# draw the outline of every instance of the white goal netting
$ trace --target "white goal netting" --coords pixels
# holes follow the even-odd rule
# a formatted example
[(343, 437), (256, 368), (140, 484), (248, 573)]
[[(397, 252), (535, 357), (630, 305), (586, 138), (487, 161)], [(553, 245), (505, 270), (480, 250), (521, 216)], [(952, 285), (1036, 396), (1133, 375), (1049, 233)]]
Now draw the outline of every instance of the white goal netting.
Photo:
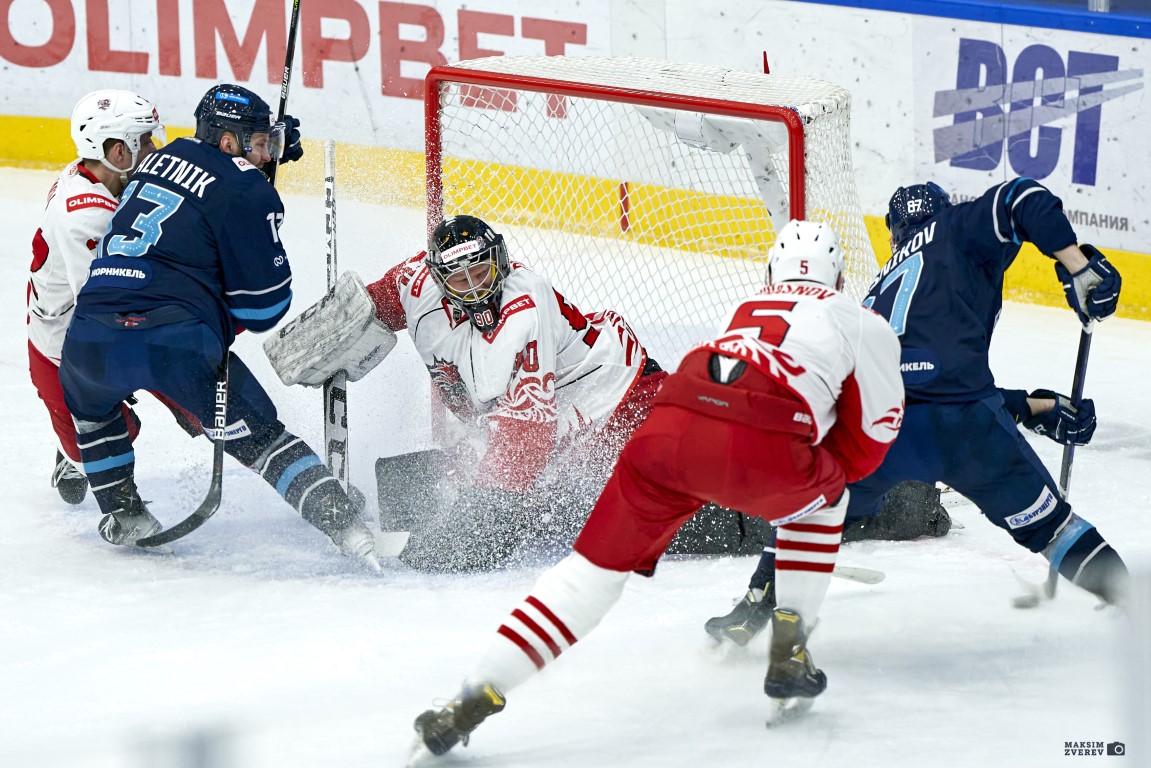
[(792, 216), (828, 222), (840, 236), (847, 254), (848, 291), (860, 298), (877, 269), (857, 197), (850, 150), (850, 96), (846, 90), (828, 82), (650, 60), (548, 57), (492, 57), (432, 70), (427, 97), (429, 221), (461, 212), (482, 217), (506, 236), (511, 256), (548, 276), (557, 289), (584, 312), (613, 308), (629, 319), (654, 357), (669, 368), (694, 344), (711, 336), (729, 305), (763, 285), (767, 252), (776, 230)]

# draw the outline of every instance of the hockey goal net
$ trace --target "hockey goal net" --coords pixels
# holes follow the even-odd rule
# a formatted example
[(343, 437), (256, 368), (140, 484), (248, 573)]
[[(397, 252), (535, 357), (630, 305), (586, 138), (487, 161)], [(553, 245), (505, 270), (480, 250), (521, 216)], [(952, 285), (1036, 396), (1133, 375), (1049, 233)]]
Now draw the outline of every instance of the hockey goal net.
[(427, 77), (426, 114), (428, 222), (430, 228), (445, 216), (466, 213), (485, 219), (506, 237), (511, 257), (549, 277), (556, 288), (585, 313), (609, 308), (625, 316), (663, 367), (673, 367), (691, 346), (712, 336), (730, 304), (763, 286), (767, 252), (776, 231), (791, 217), (825, 221), (838, 232), (846, 252), (847, 291), (861, 298), (877, 268), (857, 198), (850, 148), (850, 95), (844, 88), (823, 81), (632, 58), (494, 57), (434, 68)]

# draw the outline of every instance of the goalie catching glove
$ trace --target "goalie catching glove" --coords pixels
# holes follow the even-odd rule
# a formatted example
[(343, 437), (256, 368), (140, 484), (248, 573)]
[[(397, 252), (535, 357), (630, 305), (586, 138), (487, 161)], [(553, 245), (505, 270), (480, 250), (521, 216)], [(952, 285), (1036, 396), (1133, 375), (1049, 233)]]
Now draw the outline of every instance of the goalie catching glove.
[(1093, 246), (1085, 244), (1080, 246), (1080, 250), (1089, 260), (1087, 266), (1072, 275), (1062, 263), (1055, 263), (1055, 270), (1064, 290), (1068, 304), (1077, 313), (1082, 324), (1086, 325), (1093, 320), (1102, 320), (1115, 313), (1121, 288), (1121, 276), (1100, 251)]
[(345, 270), (328, 294), (274, 334), (264, 344), (264, 350), (274, 370), (285, 385), (321, 386), (329, 378), (343, 370), (349, 381), (358, 381), (384, 359), (396, 343), (396, 337), (390, 328), (377, 318), (375, 305), (357, 273)]

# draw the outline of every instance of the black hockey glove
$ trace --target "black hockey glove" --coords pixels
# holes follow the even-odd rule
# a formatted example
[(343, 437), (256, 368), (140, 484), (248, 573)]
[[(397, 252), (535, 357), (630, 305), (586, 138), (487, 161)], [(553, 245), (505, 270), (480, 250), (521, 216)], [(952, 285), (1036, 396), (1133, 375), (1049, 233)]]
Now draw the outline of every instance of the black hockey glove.
[(1062, 263), (1056, 262), (1055, 269), (1064, 290), (1069, 306), (1077, 313), (1082, 324), (1086, 325), (1090, 320), (1101, 320), (1113, 314), (1116, 310), (1122, 282), (1120, 274), (1094, 246), (1083, 244), (1079, 248), (1089, 260), (1085, 268), (1072, 275)]
[(285, 128), (284, 148), (279, 162), (283, 163), (296, 161), (301, 159), (304, 153), (301, 141), (301, 134), (299, 130), (300, 121), (292, 116), (285, 114), (283, 120)]
[(1085, 445), (1090, 442), (1097, 425), (1093, 399), (1084, 399), (1076, 409), (1067, 396), (1045, 389), (1040, 389), (1031, 392), (1028, 397), (1038, 399), (1055, 399), (1055, 404), (1052, 410), (1031, 417), (1023, 421), (1024, 426), (1034, 432), (1042, 434), (1063, 445)]

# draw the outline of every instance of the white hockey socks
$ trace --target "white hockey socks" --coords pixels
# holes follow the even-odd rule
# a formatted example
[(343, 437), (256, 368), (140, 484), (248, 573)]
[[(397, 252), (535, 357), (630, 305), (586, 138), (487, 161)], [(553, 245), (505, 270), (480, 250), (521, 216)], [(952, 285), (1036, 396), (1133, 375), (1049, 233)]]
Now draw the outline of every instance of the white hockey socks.
[(820, 607), (827, 591), (840, 547), (849, 494), (846, 488), (837, 505), (824, 508), (793, 523), (786, 524), (778, 529), (776, 543), (776, 607), (796, 612), (809, 628), (814, 627)]
[(592, 631), (618, 600), (630, 574), (598, 567), (574, 552), (541, 576), (526, 599), (508, 616), (498, 630), (498, 634), (468, 680), (492, 684), (505, 694), (553, 661), (565, 650)]

